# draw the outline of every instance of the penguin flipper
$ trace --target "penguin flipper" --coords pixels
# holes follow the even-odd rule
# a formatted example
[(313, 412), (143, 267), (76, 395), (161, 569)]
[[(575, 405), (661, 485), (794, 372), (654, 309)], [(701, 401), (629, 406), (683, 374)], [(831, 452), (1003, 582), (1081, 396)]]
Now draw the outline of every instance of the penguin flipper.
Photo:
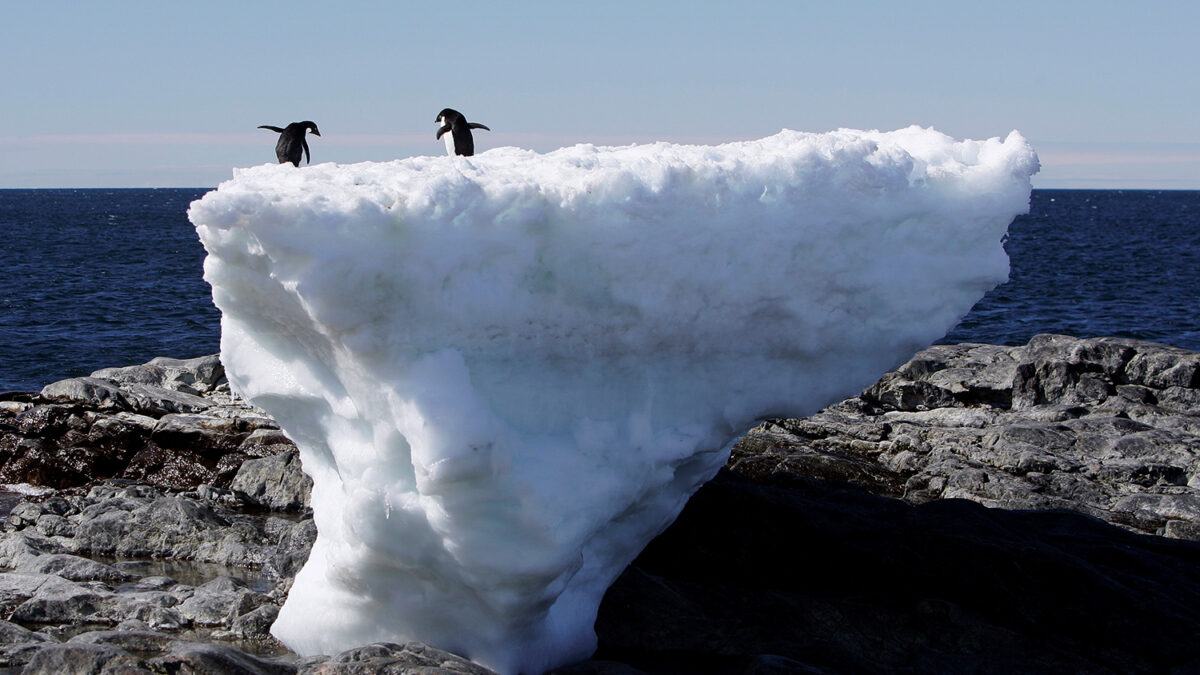
[(447, 132), (451, 130), (451, 125), (445, 125), (438, 130), (436, 137), (439, 141), (443, 135)]
[(475, 129), (479, 129), (490, 130), (490, 128), (482, 124), (478, 123), (469, 123), (469, 128)]
[(306, 140), (302, 136), (301, 141), (307, 165), (311, 163), (309, 147)]
[(274, 131), (278, 133), (283, 133), (284, 129), (278, 127), (267, 125), (261, 125), (256, 128), (265, 129)]

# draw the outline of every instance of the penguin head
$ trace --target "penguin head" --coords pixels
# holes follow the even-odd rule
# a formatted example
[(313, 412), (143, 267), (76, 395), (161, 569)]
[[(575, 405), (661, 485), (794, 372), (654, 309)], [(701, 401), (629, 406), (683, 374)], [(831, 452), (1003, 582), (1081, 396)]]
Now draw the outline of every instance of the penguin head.
[(458, 120), (462, 119), (462, 115), (457, 111), (449, 108), (445, 108), (440, 112), (435, 120), (435, 123), (440, 124), (452, 124)]
[(305, 121), (301, 123), (304, 128), (314, 135), (319, 136), (321, 135), (315, 123), (311, 121)]

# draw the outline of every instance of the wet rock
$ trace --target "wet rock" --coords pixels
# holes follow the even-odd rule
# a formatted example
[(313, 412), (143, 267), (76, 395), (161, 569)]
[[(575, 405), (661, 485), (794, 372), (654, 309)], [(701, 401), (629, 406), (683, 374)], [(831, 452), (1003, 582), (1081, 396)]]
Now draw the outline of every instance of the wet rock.
[(200, 483), (226, 488), (246, 458), (267, 456), (296, 449), (267, 414), (231, 394), (216, 355), (187, 360), (159, 358), (143, 365), (99, 370), (89, 377), (68, 379), (45, 386), (40, 394), (28, 395), (29, 401), (4, 401), (0, 411), (0, 482), (30, 484), (58, 489), (82, 488), (97, 480), (122, 477), (176, 490), (195, 489)]
[(256, 609), (268, 601), (265, 597), (246, 588), (244, 584), (234, 578), (225, 576), (207, 582), (195, 588), (193, 595), (178, 605), (179, 613), (194, 624), (204, 626), (231, 626), (235, 619)]
[(108, 583), (121, 583), (133, 581), (136, 577), (111, 566), (73, 555), (65, 554), (47, 554), (24, 558), (16, 566), (16, 571), (27, 574), (51, 574), (72, 581), (102, 581)]
[(31, 596), (13, 608), (9, 618), (14, 621), (24, 623), (49, 624), (84, 624), (102, 615), (102, 610), (113, 594), (101, 588), (72, 582), (51, 575), (13, 574), (0, 575), (6, 585), (12, 581), (19, 583), (27, 581), (35, 584), (31, 589)]
[(0, 668), (12, 668), (25, 665), (40, 648), (48, 644), (57, 642), (53, 638), (7, 621), (0, 620)]
[(86, 484), (90, 478), (88, 474), (73, 465), (69, 458), (60, 454), (52, 442), (39, 438), (14, 439), (16, 441), (2, 453), (6, 460), (0, 470), (0, 482), (9, 483), (25, 483), (57, 489), (62, 489)]
[(152, 442), (131, 458), (121, 477), (167, 489), (185, 489), (199, 484), (212, 482), (215, 474), (211, 466), (216, 464), (189, 450), (162, 448)]
[(292, 675), (297, 672), (296, 665), (252, 656), (227, 645), (186, 642), (175, 642), (165, 654), (148, 659), (147, 663), (155, 672), (178, 673), (235, 673), (247, 675)]
[(109, 631), (88, 631), (75, 636), (67, 640), (67, 644), (107, 645), (129, 652), (140, 654), (149, 654), (160, 653), (166, 650), (173, 644), (179, 641), (177, 637), (158, 632), (143, 630), (113, 630)]

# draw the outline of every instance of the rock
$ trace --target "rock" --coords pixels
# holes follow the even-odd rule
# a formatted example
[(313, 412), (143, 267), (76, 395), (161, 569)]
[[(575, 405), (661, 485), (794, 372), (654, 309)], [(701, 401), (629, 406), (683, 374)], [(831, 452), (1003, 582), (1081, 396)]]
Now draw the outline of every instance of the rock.
[(242, 442), (249, 434), (246, 424), (235, 418), (226, 418), (198, 415), (168, 414), (159, 419), (152, 433), (151, 440), (164, 448), (185, 449), (215, 457), (238, 449)]
[(52, 574), (71, 581), (102, 581), (108, 583), (121, 583), (133, 581), (136, 577), (111, 566), (73, 555), (65, 554), (47, 554), (34, 557), (27, 557), (16, 566), (16, 571), (27, 574)]
[(316, 523), (310, 516), (298, 522), (293, 522), (280, 519), (268, 519), (268, 534), (274, 538), (276, 542), (273, 555), (266, 565), (281, 579), (292, 579), (306, 561), (317, 536)]
[(89, 475), (72, 464), (67, 457), (63, 457), (51, 443), (43, 439), (35, 438), (18, 439), (9, 447), (4, 449), (3, 454), (7, 459), (0, 471), (0, 483), (24, 483), (59, 489), (84, 485), (89, 479)]
[(69, 643), (45, 646), (36, 652), (22, 671), (22, 675), (62, 675), (68, 673), (95, 673), (99, 675), (144, 673), (148, 675), (152, 672), (142, 667), (140, 661), (126, 651), (110, 645), (79, 643)]
[(112, 592), (46, 575), (5, 574), (0, 577), (44, 578), (32, 591), (32, 596), (15, 607), (9, 616), (11, 620), (24, 623), (53, 624), (83, 624), (103, 616), (103, 609), (112, 597)]
[(229, 646), (218, 644), (206, 644), (190, 642), (177, 642), (172, 644), (168, 652), (162, 655), (148, 659), (147, 663), (155, 672), (178, 673), (236, 673), (240, 675), (292, 675), (297, 672), (296, 665), (255, 657)]
[(128, 410), (132, 408), (131, 400), (122, 389), (109, 381), (97, 378), (81, 377), (63, 380), (46, 385), (41, 391), (41, 396), (51, 400), (61, 400), (82, 401), (99, 409), (111, 409)]
[(230, 489), (242, 495), (250, 502), (266, 509), (284, 511), (299, 511), (310, 507), (309, 497), (313, 482), (302, 470), (297, 450), (285, 453), (244, 462), (230, 484)]
[(279, 606), (272, 603), (267, 603), (259, 606), (254, 609), (239, 615), (230, 623), (230, 633), (237, 638), (262, 640), (269, 636), (270, 627), (278, 614)]
[(201, 411), (212, 406), (207, 400), (199, 396), (152, 385), (132, 383), (121, 387), (107, 380), (93, 377), (81, 377), (56, 382), (45, 386), (40, 393), (42, 397), (52, 400), (76, 401), (101, 410), (120, 410), (159, 416), (169, 413), (188, 413)]
[(245, 438), (238, 450), (243, 454), (249, 457), (266, 457), (296, 450), (295, 444), (283, 434), (282, 430), (269, 428), (258, 428)]
[(1200, 488), (1188, 485), (1200, 474), (1200, 408), (1186, 406), (1200, 395), (1192, 386), (1200, 355), (1164, 345), (1116, 338), (1080, 339), (1044, 334), (1019, 347), (968, 344), (935, 346), (921, 352), (854, 399), (843, 401), (803, 420), (774, 420), (751, 431), (733, 450), (730, 467), (758, 481), (776, 472), (845, 481), (884, 496), (899, 496), (914, 504), (955, 497), (1008, 509), (1071, 509), (1150, 534), (1170, 532), (1175, 537), (1195, 531), (1189, 524), (1200, 525), (1200, 513), (1186, 504), (1200, 498)]
[(13, 668), (25, 665), (42, 646), (58, 642), (50, 637), (41, 633), (35, 632), (11, 622), (0, 620), (0, 668)]
[(300, 667), (298, 675), (368, 675), (376, 673), (421, 673), (425, 675), (496, 675), (493, 671), (454, 654), (419, 642), (410, 642), (402, 645), (393, 643), (376, 643), (345, 651), (326, 660), (315, 663), (309, 662)]
[(180, 614), (197, 626), (230, 626), (236, 618), (255, 610), (266, 602), (265, 597), (246, 588), (241, 582), (226, 576), (215, 579), (196, 587), (194, 595), (181, 603), (177, 608)]
[(213, 481), (215, 474), (212, 467), (215, 463), (190, 450), (166, 449), (151, 442), (144, 448), (131, 458), (121, 477), (167, 489), (184, 489)]
[(610, 588), (595, 626), (601, 643), (594, 659), (620, 662), (650, 672), (760, 672), (768, 666), (788, 666), (779, 672), (1038, 672), (1161, 672), (1200, 665), (1200, 645), (1191, 639), (1200, 622), (1200, 544), (1134, 534), (1086, 516), (1064, 512), (1014, 512), (985, 508), (965, 500), (942, 500), (919, 506), (870, 494), (853, 486), (776, 475), (758, 484), (725, 469), (693, 497), (677, 521), (655, 540)]
[[(129, 558), (172, 558), (243, 566), (264, 564), (277, 554), (264, 528), (265, 519), (240, 513), (225, 506), (181, 495), (167, 495), (149, 486), (109, 482), (97, 486), (90, 491), (80, 512), (66, 517), (72, 526), (73, 538), (61, 540), (77, 555), (99, 555)], [(8, 550), (0, 544), (0, 561)]]
[(96, 371), (92, 376), (51, 383), (28, 402), (5, 401), (0, 413), (0, 482), (33, 484), (57, 489), (80, 488), (95, 480), (123, 477), (178, 490), (192, 489), (203, 483), (225, 489), (247, 457), (262, 457), (296, 449), (269, 416), (231, 394), (226, 382), (213, 380), (222, 372), (216, 355), (189, 360), (157, 359), (145, 365)]
[(219, 353), (190, 359), (177, 359), (166, 357), (156, 357), (145, 365), (160, 368), (164, 371), (163, 385), (170, 388), (182, 390), (186, 387), (205, 393), (213, 390), (224, 376), (224, 368), (220, 361)]
[[(1200, 504), (1200, 400), (1195, 353), (1140, 341), (1040, 336), (1025, 346), (939, 345), (923, 351), (858, 396), (831, 406), (808, 418), (768, 420), (738, 441), (728, 466), (610, 588), (596, 623), (601, 647), (593, 659), (557, 670), (563, 674), (990, 671), (1151, 672), (1200, 670), (1200, 542)], [(38, 632), (0, 621), (0, 668), (17, 668), (40, 657), (32, 672), (94, 666), (106, 672), (141, 672), (480, 673), (491, 672), (458, 657), (420, 645), (371, 645), (339, 655), (292, 662), (251, 656), (224, 643), (205, 645), (181, 639), (234, 639), (269, 650), (282, 650), (267, 631), (316, 536), (315, 521), (255, 510), (304, 507), (306, 485), (291, 442), (261, 412), (239, 403), (221, 382), (204, 395), (210, 407), (199, 413), (137, 413), (37, 398), (0, 408), (0, 471), (30, 475), (77, 467), (82, 488), (15, 505), (1, 534), (0, 614), (45, 627)], [(114, 468), (148, 481), (171, 466), (170, 452), (228, 480), (237, 493), (181, 469), (157, 486), (85, 475)], [(232, 564), (222, 572), (180, 576), (142, 561), (156, 559)], [(78, 634), (64, 647), (52, 637), (73, 635), (84, 621), (121, 629)], [(128, 559), (108, 566), (83, 559), (96, 554)], [(266, 579), (255, 587), (212, 574)]]
[(0, 620), (0, 644), (41, 643), (53, 642), (53, 640), (44, 635), (5, 620)]
[(148, 385), (196, 395), (210, 391), (225, 374), (217, 354), (186, 360), (158, 357), (143, 365), (104, 369), (93, 372), (91, 377), (110, 381), (119, 385)]
[(108, 645), (129, 652), (140, 654), (147, 654), (160, 653), (166, 650), (173, 644), (179, 641), (179, 638), (161, 633), (144, 630), (114, 630), (110, 631), (90, 631), (79, 634), (67, 640), (67, 644)]

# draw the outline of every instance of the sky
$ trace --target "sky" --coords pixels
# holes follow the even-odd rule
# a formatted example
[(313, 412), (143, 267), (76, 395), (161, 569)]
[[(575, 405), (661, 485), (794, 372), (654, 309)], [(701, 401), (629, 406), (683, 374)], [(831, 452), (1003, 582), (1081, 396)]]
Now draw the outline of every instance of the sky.
[(476, 151), (510, 144), (543, 152), (579, 143), (618, 145), (658, 141), (712, 143), (761, 138), (785, 128), (816, 133), (842, 128), (891, 130), (916, 124), (960, 138), (987, 139), (1017, 129), (1037, 148), (1042, 164), (1034, 188), (1200, 189), (1200, 49), (1195, 38), (1200, 3), (1189, 0), (815, 2), (800, 0), (717, 2), (571, 2), (379, 1), (197, 2), (6, 0), (0, 11), (0, 187), (211, 187), (231, 177), (233, 168), (274, 161), (275, 133), (255, 128), (312, 119), (323, 134), (309, 141), (314, 162), (385, 161), (446, 151), (435, 137), (437, 111), (450, 106), (493, 130), (476, 132)]

